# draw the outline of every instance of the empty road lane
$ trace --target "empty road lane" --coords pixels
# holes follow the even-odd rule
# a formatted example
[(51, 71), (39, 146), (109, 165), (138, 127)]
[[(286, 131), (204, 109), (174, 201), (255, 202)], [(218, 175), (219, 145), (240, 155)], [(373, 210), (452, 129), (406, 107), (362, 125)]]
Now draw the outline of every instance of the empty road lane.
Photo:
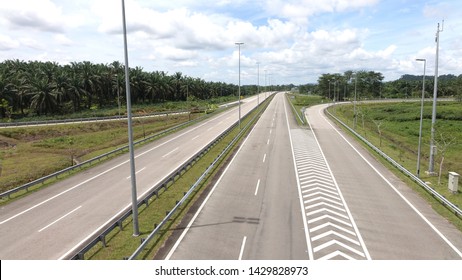
[[(131, 196), (130, 173), (127, 154), (87, 170), (39, 191), (0, 207), (0, 259), (53, 259), (66, 258), (89, 239), (102, 229), (104, 225), (112, 220), (131, 206)], [(237, 106), (216, 116), (142, 147), (136, 150), (136, 164), (138, 197), (141, 197), (174, 170), (180, 166), (211, 141), (238, 120)], [(257, 96), (243, 100), (242, 107), (243, 116), (257, 105)], [(260, 101), (264, 98), (265, 94), (261, 94)]]
[[(462, 259), (462, 233), (440, 216), (419, 196), (375, 159), (364, 149), (350, 137), (342, 132), (326, 118), (323, 112), (327, 105), (321, 105), (306, 109), (306, 116), (310, 124), (310, 127), (317, 139), (339, 188), (350, 211), (372, 259)], [(343, 240), (337, 236), (336, 240)]]
[(282, 92), (275, 97), (220, 178), (186, 229), (170, 251), (166, 259), (304, 259), (308, 259), (305, 229), (295, 174), (288, 127), (287, 115), (288, 105)]

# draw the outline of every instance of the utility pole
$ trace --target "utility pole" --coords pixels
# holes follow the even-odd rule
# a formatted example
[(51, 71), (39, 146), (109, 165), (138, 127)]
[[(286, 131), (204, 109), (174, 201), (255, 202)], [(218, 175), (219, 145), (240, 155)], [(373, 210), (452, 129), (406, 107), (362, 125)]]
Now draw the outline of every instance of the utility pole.
[(444, 21), (443, 19), (442, 25), (440, 30), (440, 26), (439, 22), (437, 26), (436, 39), (436, 47), (435, 70), (434, 82), (433, 101), (432, 115), (431, 132), (430, 153), (430, 157), (429, 168), (428, 172), (430, 175), (435, 174), (434, 169), (434, 163), (436, 151), (436, 148), (434, 140), (435, 129), (436, 117), (436, 110), (438, 82), (438, 70), (439, 48), (439, 34), (443, 31)]

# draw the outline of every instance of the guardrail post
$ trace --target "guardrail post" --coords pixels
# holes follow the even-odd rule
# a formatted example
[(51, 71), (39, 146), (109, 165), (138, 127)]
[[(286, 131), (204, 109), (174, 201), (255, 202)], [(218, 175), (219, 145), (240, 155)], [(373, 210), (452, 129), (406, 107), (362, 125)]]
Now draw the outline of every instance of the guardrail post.
[(105, 236), (104, 235), (100, 235), (100, 237), (99, 238), (101, 242), (103, 247), (106, 247), (106, 243)]

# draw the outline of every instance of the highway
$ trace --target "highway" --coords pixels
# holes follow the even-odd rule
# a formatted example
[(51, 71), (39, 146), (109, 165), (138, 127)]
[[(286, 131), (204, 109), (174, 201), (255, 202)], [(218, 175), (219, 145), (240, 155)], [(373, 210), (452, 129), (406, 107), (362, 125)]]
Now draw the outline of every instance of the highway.
[[(288, 103), (283, 93), (279, 93), (274, 98), (197, 210), (186, 227), (177, 229), (176, 239), (168, 242), (164, 254), (156, 257), (164, 259), (244, 259), (256, 260), (275, 259), (287, 260), (296, 259), (318, 260), (329, 259), (384, 260), (462, 259), (462, 233), (438, 214), (419, 196), (357, 143), (326, 118), (323, 111), (329, 104), (314, 106), (304, 111), (310, 126), (301, 128), (295, 122)], [(0, 259), (66, 259), (108, 222), (131, 206), (128, 154), (104, 163), (1, 207), (0, 212)], [(136, 152), (138, 197), (140, 197), (238, 119), (237, 107), (140, 148)], [(243, 115), (258, 104), (254, 96), (244, 101), (242, 107)]]
[(278, 94), (253, 130), (178, 239), (173, 242), (162, 258), (173, 259), (301, 259), (321, 260), (326, 259), (388, 260), (462, 259), (462, 233), (440, 216), (420, 197), (375, 159), (353, 139), (342, 132), (326, 118), (323, 111), (328, 105), (313, 106), (305, 112), (310, 125), (308, 129), (299, 127), (295, 124), (282, 94)]
[(289, 108), (283, 93), (278, 93), (261, 117), (203, 203), (202, 207), (168, 255), (167, 259), (269, 259), (308, 259), (307, 248), (300, 201), (290, 143), (287, 112)]
[[(128, 155), (123, 155), (80, 173), (1, 207), (0, 212), (0, 259), (67, 259), (90, 238), (102, 229), (104, 225), (131, 207), (131, 188)], [(140, 198), (174, 170), (185, 162), (238, 120), (238, 106), (218, 115), (147, 145), (136, 150), (137, 193)], [(243, 100), (241, 107), (243, 116), (257, 105), (257, 96)], [(262, 93), (260, 97), (260, 101), (264, 100), (266, 94)]]

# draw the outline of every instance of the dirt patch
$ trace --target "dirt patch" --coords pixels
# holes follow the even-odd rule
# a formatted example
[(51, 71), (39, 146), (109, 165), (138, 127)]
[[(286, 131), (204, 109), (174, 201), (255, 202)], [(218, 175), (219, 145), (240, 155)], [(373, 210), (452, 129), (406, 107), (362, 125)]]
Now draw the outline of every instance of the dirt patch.
[(16, 140), (2, 136), (1, 134), (0, 137), (0, 148), (12, 148), (16, 147), (17, 144), (17, 140)]

